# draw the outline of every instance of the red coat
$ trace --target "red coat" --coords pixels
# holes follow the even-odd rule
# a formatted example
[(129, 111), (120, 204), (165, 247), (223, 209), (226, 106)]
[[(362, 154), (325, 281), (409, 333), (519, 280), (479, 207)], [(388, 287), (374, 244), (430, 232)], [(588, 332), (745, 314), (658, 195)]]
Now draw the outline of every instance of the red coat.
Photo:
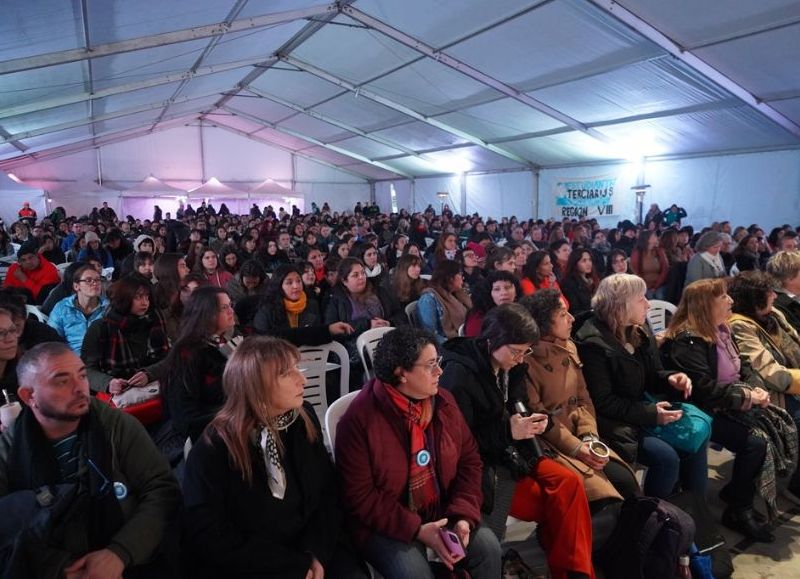
[(39, 256), (40, 263), (39, 267), (31, 271), (23, 271), (28, 279), (24, 282), (19, 281), (14, 274), (20, 267), (18, 262), (13, 263), (7, 271), (4, 283), (4, 287), (15, 287), (28, 289), (33, 295), (36, 300), (40, 298), (39, 294), (44, 286), (61, 283), (60, 277), (57, 268), (40, 254)]
[[(338, 425), (336, 437), (336, 464), (340, 477), (344, 505), (356, 542), (362, 546), (373, 533), (409, 544), (424, 521), (407, 507), (409, 464), (409, 434), (400, 414), (388, 397), (382, 382), (374, 379), (367, 383), (352, 403)], [(480, 520), (482, 464), (475, 441), (451, 393), (441, 388), (435, 398), (434, 418), (431, 426), (434, 430), (436, 474), (441, 489), (439, 518), (466, 519), (474, 528)]]

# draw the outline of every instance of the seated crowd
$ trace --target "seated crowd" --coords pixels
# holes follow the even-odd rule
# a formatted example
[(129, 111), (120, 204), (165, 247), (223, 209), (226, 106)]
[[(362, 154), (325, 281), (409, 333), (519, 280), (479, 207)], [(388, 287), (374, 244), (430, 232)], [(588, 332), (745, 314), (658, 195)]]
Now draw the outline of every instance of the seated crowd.
[[(797, 232), (788, 225), (770, 231), (720, 222), (698, 231), (680, 225), (686, 211), (652, 207), (641, 227), (627, 221), (603, 230), (595, 220), (525, 221), (454, 215), (450, 210), (384, 214), (372, 203), (343, 214), (315, 207), (307, 214), (254, 206), (248, 216), (204, 204), (180, 208), (174, 219), (157, 208), (153, 220), (119, 219), (107, 204), (78, 219), (59, 209), (40, 221), (28, 211), (0, 240), (0, 253), (9, 264), (0, 293), (0, 383), (5, 399), (0, 447), (0, 569), (6, 576), (87, 578), (172, 577), (284, 578), (369, 577), (369, 565), (388, 579), (449, 576), (500, 578), (507, 516), (538, 523), (537, 536), (554, 579), (594, 578), (599, 539), (593, 527), (597, 517), (634, 496), (668, 498), (684, 491), (704, 500), (708, 492), (708, 444), (723, 446), (735, 454), (732, 473), (719, 494), (725, 505), (721, 523), (756, 542), (773, 542), (779, 494), (800, 505), (800, 473), (797, 469), (800, 414), (800, 257)], [(339, 341), (347, 351), (352, 399), (327, 450), (320, 419), (305, 397), (300, 348)], [(681, 404), (692, 403), (713, 418), (709, 439), (690, 450), (675, 447), (658, 433), (684, 416)], [(647, 320), (652, 298), (677, 305), (666, 329), (653, 334)], [(375, 328), (389, 328), (376, 346), (369, 370), (362, 365), (357, 338)], [(640, 484), (634, 470), (647, 468)]]

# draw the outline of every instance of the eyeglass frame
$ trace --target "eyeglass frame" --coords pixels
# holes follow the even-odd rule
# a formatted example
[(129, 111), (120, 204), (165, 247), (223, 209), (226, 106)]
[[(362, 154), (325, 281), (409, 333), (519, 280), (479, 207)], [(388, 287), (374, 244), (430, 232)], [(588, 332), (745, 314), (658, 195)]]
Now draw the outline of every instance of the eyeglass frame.
[(507, 344), (506, 346), (511, 353), (513, 359), (519, 359), (521, 360), (533, 353), (533, 348), (529, 347), (525, 350), (521, 352), (517, 350), (510, 345)]
[(418, 366), (426, 368), (430, 374), (433, 374), (437, 368), (442, 371), (443, 356), (439, 355), (433, 362), (423, 363), (415, 363), (411, 366)]
[(98, 278), (87, 278), (79, 279), (78, 278), (77, 283), (84, 283), (88, 285), (101, 285), (104, 278), (100, 277), (96, 277)]

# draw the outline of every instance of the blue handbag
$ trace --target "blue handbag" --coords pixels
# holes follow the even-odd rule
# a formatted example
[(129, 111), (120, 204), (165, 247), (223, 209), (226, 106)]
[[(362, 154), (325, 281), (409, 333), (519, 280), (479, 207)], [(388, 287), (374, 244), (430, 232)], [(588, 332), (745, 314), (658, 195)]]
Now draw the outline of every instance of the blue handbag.
[[(668, 424), (645, 428), (645, 430), (654, 436), (666, 442), (675, 449), (692, 454), (697, 452), (709, 440), (711, 432), (712, 418), (693, 404), (683, 402), (681, 408), (683, 414), (680, 420)], [(646, 398), (653, 402), (657, 400), (647, 393)]]

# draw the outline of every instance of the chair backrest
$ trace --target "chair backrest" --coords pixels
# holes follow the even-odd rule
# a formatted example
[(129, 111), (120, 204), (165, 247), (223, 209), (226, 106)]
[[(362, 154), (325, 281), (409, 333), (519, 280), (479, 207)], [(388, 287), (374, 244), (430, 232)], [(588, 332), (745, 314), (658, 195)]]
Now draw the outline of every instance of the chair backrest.
[(325, 439), (326, 445), (334, 458), (335, 460), (335, 440), (337, 424), (353, 400), (359, 394), (360, 390), (346, 394), (332, 403), (325, 414)]
[[(304, 391), (304, 399), (311, 403), (314, 407), (321, 424), (329, 405), (326, 383), (327, 372), (340, 369), (340, 380), (339, 397), (346, 395), (349, 391), (349, 383), (350, 365), (348, 353), (344, 346), (337, 342), (331, 342), (320, 346), (305, 346), (300, 348), (301, 358), (299, 364), (307, 381)], [(338, 363), (328, 361), (332, 353), (339, 359)]]
[(405, 308), (405, 312), (411, 325), (417, 327), (419, 327), (417, 316), (417, 309), (418, 301), (415, 300), (409, 303)]
[(363, 366), (365, 370), (365, 375), (368, 379), (374, 377), (372, 360), (377, 345), (384, 335), (395, 329), (392, 327), (381, 327), (368, 330), (359, 335), (356, 341), (356, 346)]
[(33, 316), (43, 323), (47, 323), (48, 319), (49, 319), (47, 315), (42, 312), (38, 306), (28, 304), (26, 307), (26, 311), (29, 316)]
[(669, 302), (661, 300), (650, 300), (650, 308), (647, 314), (647, 322), (652, 332), (656, 334), (667, 329), (669, 320), (668, 313), (670, 316), (676, 312), (676, 306)]

